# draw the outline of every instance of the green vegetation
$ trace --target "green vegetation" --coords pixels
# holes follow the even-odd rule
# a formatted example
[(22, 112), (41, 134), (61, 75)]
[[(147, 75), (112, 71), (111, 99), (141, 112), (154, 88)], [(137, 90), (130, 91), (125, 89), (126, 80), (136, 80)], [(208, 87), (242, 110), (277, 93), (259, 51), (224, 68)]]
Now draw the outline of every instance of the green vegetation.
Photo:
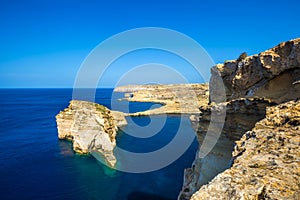
[(106, 112), (106, 107), (103, 106), (98, 104), (95, 104), (95, 106), (96, 110), (101, 112), (102, 114), (106, 114), (107, 110)]

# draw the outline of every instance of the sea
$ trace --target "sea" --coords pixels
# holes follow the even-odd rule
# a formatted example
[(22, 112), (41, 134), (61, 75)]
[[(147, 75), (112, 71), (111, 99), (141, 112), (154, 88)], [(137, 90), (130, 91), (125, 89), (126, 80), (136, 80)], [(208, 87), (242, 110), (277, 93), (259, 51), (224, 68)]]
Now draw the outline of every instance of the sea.
[[(31, 200), (35, 199), (106, 200), (169, 200), (176, 199), (182, 187), (184, 169), (190, 167), (195, 157), (198, 144), (195, 138), (185, 152), (176, 161), (165, 167), (152, 172), (140, 173), (123, 172), (109, 168), (90, 155), (78, 155), (72, 149), (72, 143), (64, 140), (59, 140), (55, 118), (60, 111), (67, 107), (72, 97), (72, 89), (0, 89), (0, 196), (0, 200), (17, 199), (26, 199)], [(125, 132), (135, 128), (130, 123), (125, 131), (121, 129), (117, 135), (117, 146), (135, 152), (150, 152), (161, 148), (174, 138), (179, 123), (183, 123), (186, 134), (195, 134), (188, 119), (188, 116), (168, 115), (163, 128), (155, 136), (148, 138), (135, 138)], [(117, 104), (116, 108), (121, 112), (126, 103), (117, 99), (124, 94), (113, 95), (113, 89), (98, 89), (96, 93), (95, 102), (111, 108), (112, 102)], [(129, 102), (129, 112), (143, 111), (160, 105), (151, 103)], [(147, 126), (151, 120), (148, 116), (134, 117), (131, 123), (135, 123), (141, 126)], [(152, 116), (157, 118), (161, 116)]]

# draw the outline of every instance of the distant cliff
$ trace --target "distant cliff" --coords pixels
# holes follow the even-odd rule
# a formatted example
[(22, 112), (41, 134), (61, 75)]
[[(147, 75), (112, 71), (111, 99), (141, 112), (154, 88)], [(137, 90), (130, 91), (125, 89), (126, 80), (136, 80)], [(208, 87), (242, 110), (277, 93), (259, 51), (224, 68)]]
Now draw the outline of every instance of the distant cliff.
[(67, 139), (73, 142), (73, 147), (74, 151), (80, 154), (97, 153), (102, 155), (109, 166), (114, 167), (116, 163), (116, 159), (113, 153), (113, 151), (116, 145), (116, 136), (117, 126), (121, 126), (127, 124), (123, 114), (119, 112), (110, 111), (109, 109), (101, 105), (95, 103), (83, 101), (73, 100), (69, 103), (69, 107), (60, 112), (56, 117), (58, 131), (58, 135), (59, 139)]
[(146, 102), (150, 102), (159, 103), (164, 106), (158, 108), (152, 109), (146, 111), (129, 114), (127, 115), (134, 116), (146, 115), (167, 114), (193, 114), (200, 113), (199, 106), (207, 106), (208, 102), (208, 84), (170, 84), (164, 85), (159, 84), (155, 85), (134, 85), (122, 86), (115, 88), (114, 92), (127, 92), (124, 99), (129, 101)]
[[(212, 74), (210, 92), (214, 92), (214, 82), (220, 73), (225, 86), (227, 101), (222, 104), (226, 111), (226, 118), (221, 137), (225, 136), (236, 142), (232, 160), (231, 167), (218, 175), (209, 183), (202, 186), (200, 171), (202, 167), (203, 159), (196, 157), (193, 166), (185, 171), (185, 182), (178, 199), (189, 199), (193, 193), (197, 191), (192, 197), (193, 200), (206, 199), (299, 199), (300, 159), (300, 100), (300, 75), (300, 39), (295, 39), (281, 44), (257, 55), (247, 56), (237, 60), (227, 61), (223, 64), (218, 64), (211, 69)], [(203, 140), (210, 120), (211, 109), (222, 105), (213, 105), (206, 107), (200, 107), (201, 115), (191, 117), (192, 122), (197, 129), (197, 134), (200, 145)], [(214, 148), (211, 153), (215, 152)]]

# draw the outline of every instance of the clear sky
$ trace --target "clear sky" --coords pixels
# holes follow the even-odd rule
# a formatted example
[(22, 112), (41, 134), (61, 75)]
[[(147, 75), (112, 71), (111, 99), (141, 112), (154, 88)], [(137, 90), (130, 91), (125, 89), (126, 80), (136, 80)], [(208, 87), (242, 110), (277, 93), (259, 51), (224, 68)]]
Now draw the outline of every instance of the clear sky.
[[(280, 42), (300, 37), (300, 0), (255, 0), (251, 1), (231, 0), (212, 0), (208, 1), (194, 0), (100, 0), (96, 1), (88, 0), (34, 0), (0, 0), (0, 88), (21, 87), (49, 87), (53, 88), (60, 87), (72, 87), (78, 70), (82, 62), (92, 49), (102, 41), (113, 35), (126, 30), (141, 27), (162, 27), (172, 29), (183, 33), (194, 39), (204, 47), (216, 63), (222, 62), (229, 59), (235, 59), (245, 50), (249, 55), (258, 53), (276, 45)], [(105, 88), (113, 85), (108, 77), (103, 84)]]

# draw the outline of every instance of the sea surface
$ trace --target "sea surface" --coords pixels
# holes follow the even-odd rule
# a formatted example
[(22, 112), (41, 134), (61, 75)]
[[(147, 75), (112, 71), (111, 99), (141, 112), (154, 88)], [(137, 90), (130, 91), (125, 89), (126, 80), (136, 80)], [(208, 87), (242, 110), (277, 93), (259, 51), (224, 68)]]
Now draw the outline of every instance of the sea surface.
[[(68, 106), (69, 102), (72, 98), (72, 89), (0, 89), (0, 199), (34, 199), (111, 200), (160, 200), (176, 199), (182, 186), (184, 168), (190, 167), (194, 159), (198, 145), (195, 139), (189, 148), (180, 158), (170, 165), (157, 171), (145, 173), (127, 173), (109, 169), (91, 156), (84, 156), (74, 153), (70, 142), (58, 140), (55, 115)], [(180, 115), (169, 115), (163, 129), (156, 135), (150, 138), (136, 139), (120, 130), (117, 137), (117, 146), (135, 152), (150, 152), (163, 147), (175, 136), (180, 120)], [(110, 108), (112, 99), (117, 104), (116, 108), (121, 111), (126, 103), (115, 98), (111, 99), (112, 89), (97, 90), (95, 101)], [(152, 103), (145, 103), (129, 102), (129, 112), (141, 111), (160, 106)], [(141, 126), (145, 126), (150, 123), (150, 117), (137, 117), (132, 120)], [(188, 118), (184, 117), (183, 124), (186, 134), (195, 134), (190, 125)], [(130, 123), (126, 130), (130, 132)]]

